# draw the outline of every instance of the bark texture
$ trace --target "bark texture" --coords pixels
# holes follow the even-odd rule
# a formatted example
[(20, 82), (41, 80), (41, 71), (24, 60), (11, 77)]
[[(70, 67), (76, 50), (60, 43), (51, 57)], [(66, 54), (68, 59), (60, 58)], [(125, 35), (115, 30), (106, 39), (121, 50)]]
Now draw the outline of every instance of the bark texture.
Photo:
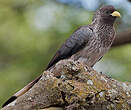
[(42, 77), (38, 83), (34, 85), (32, 89), (31, 89), (26, 93), (20, 97), (15, 101), (9, 105), (3, 108), (2, 110), (131, 110), (131, 83), (125, 82), (115, 81), (117, 80), (112, 79), (106, 75), (97, 72), (91, 68), (78, 62), (75, 62), (71, 60), (63, 60), (59, 62), (58, 62), (53, 68), (48, 71), (44, 72)]

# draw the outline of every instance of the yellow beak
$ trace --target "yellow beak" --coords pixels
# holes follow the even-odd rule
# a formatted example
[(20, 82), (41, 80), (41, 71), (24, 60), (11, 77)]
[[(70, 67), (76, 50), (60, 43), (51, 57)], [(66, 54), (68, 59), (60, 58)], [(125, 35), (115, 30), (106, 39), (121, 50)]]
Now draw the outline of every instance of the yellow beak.
[(117, 17), (121, 17), (120, 13), (118, 11), (114, 11), (111, 15)]

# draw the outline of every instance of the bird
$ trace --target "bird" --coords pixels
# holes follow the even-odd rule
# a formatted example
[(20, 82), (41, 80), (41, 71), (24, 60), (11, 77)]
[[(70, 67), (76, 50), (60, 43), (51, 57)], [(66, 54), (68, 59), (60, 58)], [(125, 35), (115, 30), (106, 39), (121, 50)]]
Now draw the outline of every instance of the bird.
[[(54, 56), (49, 63), (46, 69), (47, 70), (49, 69), (61, 60), (66, 59), (71, 59), (74, 61), (78, 61), (82, 63), (91, 67), (93, 67), (104, 55), (110, 48), (115, 38), (115, 34), (114, 23), (116, 19), (116, 18), (121, 16), (119, 12), (111, 5), (105, 5), (107, 6), (103, 6), (97, 10), (92, 20), (92, 23), (84, 26), (81, 26), (72, 33), (72, 34), (63, 44), (58, 50)], [(7, 105), (17, 99), (17, 98), (25, 93), (31, 88), (39, 81), (42, 76), (41, 74), (39, 77), (38, 77), (22, 89), (15, 94), (9, 99), (4, 103), (2, 107), (6, 106)]]

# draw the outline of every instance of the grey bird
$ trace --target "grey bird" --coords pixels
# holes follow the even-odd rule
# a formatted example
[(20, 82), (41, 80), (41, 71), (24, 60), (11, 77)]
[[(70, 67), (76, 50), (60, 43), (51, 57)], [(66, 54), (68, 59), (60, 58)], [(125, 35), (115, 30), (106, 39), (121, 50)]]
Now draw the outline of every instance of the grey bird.
[[(108, 51), (112, 44), (115, 37), (115, 31), (113, 25), (117, 17), (120, 17), (120, 13), (112, 6), (104, 6), (97, 10), (96, 13), (93, 18), (92, 23), (86, 26), (82, 26), (75, 31), (65, 42), (56, 53), (48, 65), (46, 69), (47, 70), (57, 63), (59, 61), (65, 59), (70, 58), (75, 61), (78, 61), (91, 67), (102, 58), (104, 54)], [(14, 101), (17, 98), (22, 95), (30, 89), (34, 84), (38, 82), (42, 75), (41, 75), (38, 77), (22, 89), (15, 94), (8, 100), (4, 103), (2, 107), (3, 107)]]

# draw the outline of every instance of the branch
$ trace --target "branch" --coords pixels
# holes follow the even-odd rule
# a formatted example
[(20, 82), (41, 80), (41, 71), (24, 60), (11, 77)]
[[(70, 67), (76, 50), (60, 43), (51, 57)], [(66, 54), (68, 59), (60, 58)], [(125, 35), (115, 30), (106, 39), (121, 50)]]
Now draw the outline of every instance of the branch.
[(15, 101), (2, 109), (3, 110), (88, 110), (109, 110), (113, 109), (118, 110), (130, 110), (131, 108), (131, 83), (124, 82), (120, 82), (110, 78), (104, 74), (99, 73), (89, 67), (84, 65), (79, 62), (75, 62), (71, 60), (63, 60), (59, 62), (53, 67), (53, 68), (48, 71), (44, 72), (42, 77), (38, 83), (33, 86), (29, 91), (20, 97)]
[(112, 47), (121, 46), (119, 45), (127, 44), (131, 43), (131, 29), (129, 29), (123, 32), (121, 32), (117, 34), (113, 44)]

